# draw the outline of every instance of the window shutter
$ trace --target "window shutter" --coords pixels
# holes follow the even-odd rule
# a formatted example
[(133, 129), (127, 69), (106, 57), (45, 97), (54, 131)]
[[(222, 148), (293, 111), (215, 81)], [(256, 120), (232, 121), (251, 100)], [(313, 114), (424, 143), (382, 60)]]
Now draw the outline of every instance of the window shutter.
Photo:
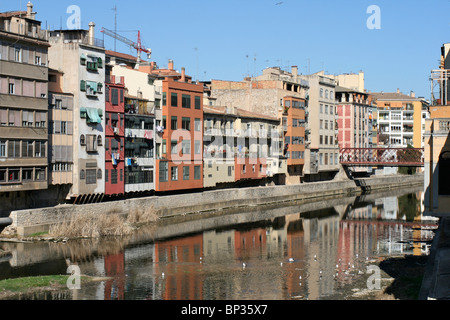
[(86, 82), (83, 80), (81, 80), (80, 85), (80, 90), (82, 91), (86, 91)]

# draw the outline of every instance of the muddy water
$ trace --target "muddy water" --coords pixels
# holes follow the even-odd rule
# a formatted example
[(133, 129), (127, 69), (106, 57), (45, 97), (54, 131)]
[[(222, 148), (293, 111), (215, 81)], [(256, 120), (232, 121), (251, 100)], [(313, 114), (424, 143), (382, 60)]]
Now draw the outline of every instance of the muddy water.
[(382, 288), (388, 285), (389, 275), (377, 268), (380, 260), (391, 257), (427, 256), (438, 222), (421, 217), (422, 192), (412, 189), (341, 199), (329, 199), (318, 203), (296, 204), (280, 208), (255, 208), (249, 212), (215, 215), (200, 220), (188, 218), (182, 221), (163, 221), (157, 226), (147, 226), (128, 239), (71, 241), (64, 243), (43, 242), (33, 243), (0, 243), (0, 248), (10, 253), (0, 258), (0, 279), (49, 274), (66, 274), (68, 265), (78, 265), (82, 274), (109, 278), (76, 289), (30, 295), (21, 295), (21, 299), (49, 299), (130, 300), (153, 299), (175, 300), (188, 299), (195, 300), (274, 299), (279, 300), (302, 299), (372, 299), (381, 289), (373, 277), (378, 270)]

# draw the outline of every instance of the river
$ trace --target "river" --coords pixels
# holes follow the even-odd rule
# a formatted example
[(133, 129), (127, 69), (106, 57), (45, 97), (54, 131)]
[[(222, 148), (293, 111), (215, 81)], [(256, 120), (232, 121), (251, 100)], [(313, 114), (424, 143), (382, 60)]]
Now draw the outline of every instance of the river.
[[(311, 203), (293, 204), (282, 207), (260, 207), (244, 212), (223, 213), (203, 219), (187, 217), (182, 220), (163, 221), (158, 224), (142, 228), (132, 236), (124, 239), (82, 240), (63, 242), (44, 242), (22, 243), (0, 242), (0, 249), (10, 253), (0, 258), (0, 280), (26, 276), (60, 274), (67, 274), (68, 265), (78, 265), (81, 274), (110, 278), (81, 286), (77, 289), (20, 296), (13, 299), (94, 300), (185, 300), (227, 300), (356, 299), (359, 295), (370, 300), (369, 291), (380, 290), (369, 286), (371, 274), (375, 275), (379, 261), (392, 257), (428, 256), (437, 223), (435, 219), (422, 217), (421, 205), (423, 194), (420, 187), (354, 197), (337, 198)], [(381, 273), (381, 284), (387, 274)]]

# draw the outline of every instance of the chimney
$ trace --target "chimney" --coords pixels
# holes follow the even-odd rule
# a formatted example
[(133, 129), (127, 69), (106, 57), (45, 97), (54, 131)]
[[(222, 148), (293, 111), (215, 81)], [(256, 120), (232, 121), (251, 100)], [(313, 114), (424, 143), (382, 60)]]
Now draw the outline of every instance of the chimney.
[(291, 71), (291, 72), (294, 77), (298, 76), (298, 67), (296, 66), (292, 66)]
[(400, 94), (400, 90), (401, 89), (397, 88), (397, 94)]
[(93, 46), (94, 45), (95, 33), (95, 24), (94, 22), (90, 22), (89, 25), (89, 44)]
[(415, 93), (416, 92), (412, 91), (411, 90), (410, 95), (412, 98), (415, 98)]
[(185, 67), (182, 67), (181, 78), (181, 82), (185, 82), (186, 78), (185, 73)]
[(30, 19), (35, 20), (35, 14), (37, 13), (33, 12), (33, 4), (29, 1), (27, 4), (27, 13), (26, 17)]
[(168, 69), (170, 70), (174, 70), (174, 63), (172, 59), (170, 59), (168, 65)]

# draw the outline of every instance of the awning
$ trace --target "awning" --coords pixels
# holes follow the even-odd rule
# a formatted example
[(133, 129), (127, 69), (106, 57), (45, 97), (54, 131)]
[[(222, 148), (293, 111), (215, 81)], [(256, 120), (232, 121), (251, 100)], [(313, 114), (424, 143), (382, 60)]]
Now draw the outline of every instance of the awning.
[(85, 108), (87, 109), (87, 113), (88, 119), (90, 123), (101, 123), (101, 119), (98, 113), (98, 109), (92, 108)]

